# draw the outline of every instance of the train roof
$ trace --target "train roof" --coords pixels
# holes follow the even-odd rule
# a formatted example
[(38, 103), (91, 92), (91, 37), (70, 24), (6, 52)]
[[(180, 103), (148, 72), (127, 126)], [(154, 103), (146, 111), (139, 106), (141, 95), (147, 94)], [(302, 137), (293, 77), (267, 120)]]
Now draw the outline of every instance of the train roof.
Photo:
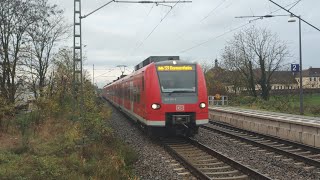
[(136, 71), (142, 68), (143, 67), (147, 66), (147, 65), (152, 63), (153, 62), (155, 63), (163, 61), (174, 60), (180, 60), (180, 57), (178, 56), (151, 56), (149, 57), (137, 65), (135, 67), (135, 71)]
[(157, 62), (154, 64), (159, 65), (166, 65), (170, 64), (177, 65), (181, 64), (184, 65), (193, 65), (197, 63), (185, 61), (180, 60), (176, 61), (177, 60), (167, 60), (165, 61)]

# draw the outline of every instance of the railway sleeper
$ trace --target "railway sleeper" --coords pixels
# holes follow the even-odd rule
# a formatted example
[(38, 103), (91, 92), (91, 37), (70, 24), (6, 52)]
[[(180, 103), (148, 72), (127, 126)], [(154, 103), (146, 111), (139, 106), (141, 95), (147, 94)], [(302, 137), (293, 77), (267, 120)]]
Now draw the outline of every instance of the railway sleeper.
[(311, 154), (311, 152), (309, 151), (303, 151), (301, 152), (296, 152), (293, 154), (300, 155)]
[(217, 162), (220, 160), (213, 158), (211, 159), (197, 160), (194, 161), (199, 162), (214, 162), (212, 163)]
[(198, 166), (202, 167), (206, 167), (211, 166), (209, 167), (215, 166), (224, 165), (224, 163), (222, 162), (217, 162), (215, 163), (209, 163), (211, 164), (207, 163), (200, 163), (202, 164), (198, 163), (196, 163), (193, 165), (200, 167)]
[(262, 143), (265, 145), (272, 146), (273, 145), (277, 145), (279, 143), (277, 142), (270, 142), (266, 143)]
[(194, 159), (198, 160), (203, 159), (212, 158), (212, 156), (210, 155), (205, 155), (201, 156), (188, 156), (190, 157), (194, 157)]
[(292, 146), (287, 146), (283, 147), (279, 147), (279, 149), (285, 150), (288, 149), (292, 149), (294, 147)]
[(241, 176), (227, 177), (214, 178), (214, 180), (246, 180), (250, 178), (246, 175), (239, 175)]
[[(183, 154), (184, 156), (195, 159), (199, 158), (203, 158), (201, 157), (206, 156), (206, 153), (202, 152), (204, 153), (189, 154)], [(210, 159), (212, 156), (209, 156)]]
[(260, 141), (256, 141), (263, 144), (266, 143), (271, 142), (271, 140), (264, 140)]
[(185, 155), (192, 157), (196, 157), (208, 155), (206, 152), (201, 151), (197, 150), (198, 151), (186, 151), (188, 152), (184, 151), (178, 151), (184, 154)]
[(225, 169), (231, 169), (232, 167), (228, 165), (224, 165), (226, 166), (222, 166), (211, 168), (206, 167), (200, 168), (199, 169), (203, 171), (208, 171), (206, 170), (210, 171), (212, 170), (215, 171)]
[(296, 149), (287, 150), (285, 151), (293, 153), (296, 152), (303, 150), (299, 148), (298, 148)]
[(172, 148), (172, 149), (182, 152), (198, 151), (204, 152), (199, 149), (195, 147), (191, 147), (189, 148)]
[(257, 137), (251, 137), (247, 139), (254, 141), (259, 141), (264, 140), (264, 139)]
[(283, 147), (286, 145), (284, 144), (274, 144), (276, 145), (272, 145), (272, 147), (280, 147), (278, 148)]
[(197, 153), (201, 153), (204, 151), (192, 149), (193, 150), (179, 150), (173, 149), (176, 151), (180, 154), (182, 153), (185, 154), (192, 154)]
[(240, 175), (240, 173), (242, 173), (237, 170), (232, 170), (230, 171), (215, 172), (206, 172), (205, 174), (211, 177), (211, 176), (215, 177), (219, 176), (223, 176), (228, 175), (228, 177), (232, 176), (231, 177), (236, 175)]
[(171, 146), (188, 146), (189, 144), (189, 146), (191, 145), (186, 142), (178, 142), (170, 141), (168, 142), (164, 142), (166, 145)]
[(192, 146), (169, 146), (174, 149), (184, 150), (193, 149), (198, 149), (196, 147)]
[(205, 158), (203, 158), (199, 159), (194, 157), (195, 156), (191, 157), (187, 156), (185, 157), (193, 161), (194, 162), (208, 162), (212, 161), (216, 162), (219, 161), (219, 160), (211, 156), (211, 157), (203, 159)]
[(182, 173), (177, 173), (178, 175), (183, 176), (190, 175), (190, 173), (188, 172), (180, 172)]
[(173, 149), (182, 150), (186, 150), (199, 149), (197, 147), (189, 145), (190, 146), (175, 146), (170, 145), (168, 146), (172, 148)]
[(314, 154), (310, 155), (306, 155), (306, 157), (311, 158), (315, 158), (319, 157), (320, 159), (320, 154)]

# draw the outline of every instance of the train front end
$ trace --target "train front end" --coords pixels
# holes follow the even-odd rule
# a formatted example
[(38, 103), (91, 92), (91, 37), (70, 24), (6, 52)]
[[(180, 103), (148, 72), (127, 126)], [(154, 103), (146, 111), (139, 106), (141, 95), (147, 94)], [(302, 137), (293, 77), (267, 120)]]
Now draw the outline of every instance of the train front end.
[(207, 92), (205, 78), (200, 66), (198, 64), (171, 60), (173, 61), (164, 61), (155, 63), (154, 68), (154, 72), (152, 72), (156, 77), (151, 84), (153, 84), (151, 88), (154, 94), (150, 98), (149, 104), (151, 108), (151, 112), (148, 119), (157, 119), (164, 122), (166, 128), (174, 131), (177, 133), (182, 133), (191, 135), (197, 134), (199, 126), (208, 123), (208, 105)]

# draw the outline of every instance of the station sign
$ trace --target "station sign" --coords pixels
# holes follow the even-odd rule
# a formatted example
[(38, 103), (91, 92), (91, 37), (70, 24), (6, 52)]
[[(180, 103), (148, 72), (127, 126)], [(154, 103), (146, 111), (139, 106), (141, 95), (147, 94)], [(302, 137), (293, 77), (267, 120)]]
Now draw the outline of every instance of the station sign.
[(299, 72), (300, 70), (300, 68), (299, 64), (291, 64), (291, 72)]
[(157, 69), (159, 71), (190, 71), (194, 70), (194, 67), (192, 66), (187, 66), (189, 65), (183, 66), (174, 66), (171, 65), (167, 66), (158, 66)]

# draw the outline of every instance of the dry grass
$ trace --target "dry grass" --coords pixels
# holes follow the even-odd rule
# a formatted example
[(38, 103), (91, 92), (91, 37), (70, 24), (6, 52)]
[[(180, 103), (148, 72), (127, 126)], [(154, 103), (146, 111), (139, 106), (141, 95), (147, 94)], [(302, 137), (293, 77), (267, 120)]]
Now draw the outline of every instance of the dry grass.
[(13, 135), (6, 133), (0, 133), (0, 150), (8, 150), (20, 147), (21, 145), (21, 135), (19, 134), (11, 134)]
[(123, 143), (115, 139), (110, 128), (105, 125), (105, 118), (110, 116), (110, 109), (101, 108), (100, 112), (88, 114), (85, 123), (81, 122), (76, 122), (63, 118), (56, 119), (51, 117), (38, 124), (35, 123), (28, 127), (27, 135), (29, 137), (25, 148), (23, 142), (23, 137), (19, 131), (19, 127), (12, 127), (11, 134), (5, 133), (0, 134), (0, 177), (4, 179), (133, 179), (137, 178), (131, 173), (131, 166), (136, 159), (136, 154), (133, 152)]

